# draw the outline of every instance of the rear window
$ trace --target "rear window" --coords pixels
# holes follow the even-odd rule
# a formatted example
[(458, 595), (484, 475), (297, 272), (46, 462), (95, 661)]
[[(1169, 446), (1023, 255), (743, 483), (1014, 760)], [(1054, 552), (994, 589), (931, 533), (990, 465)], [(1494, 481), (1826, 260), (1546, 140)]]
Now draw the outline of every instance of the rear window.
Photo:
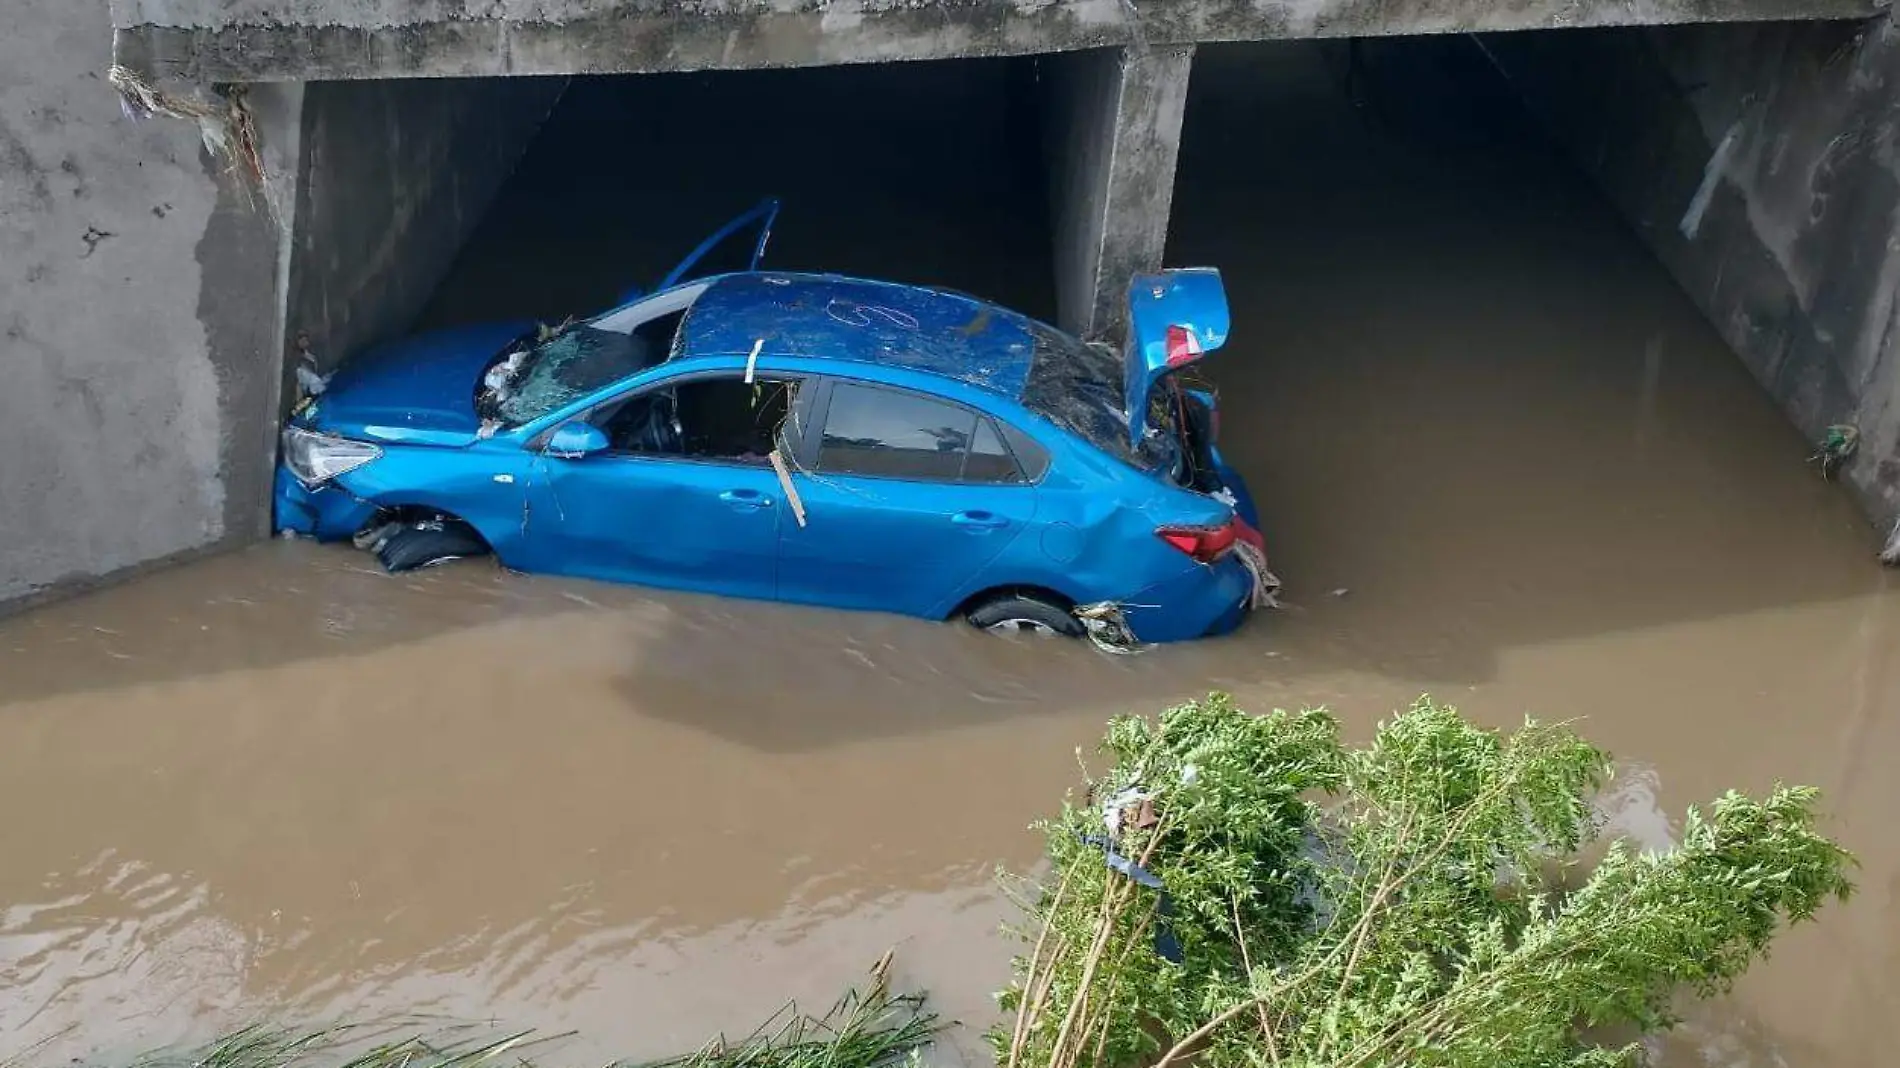
[[(1173, 440), (1173, 414), (1165, 403), (1154, 404), (1148, 423), (1162, 433), (1151, 433), (1138, 448), (1131, 448), (1128, 438), (1129, 419), (1124, 407), (1123, 360), (1104, 347), (1091, 346), (1040, 323), (1029, 323), (1033, 346), (1032, 362), (1022, 401), (1026, 407), (1117, 458), (1144, 470), (1152, 470), (1170, 459), (1169, 441)], [(1157, 402), (1170, 395), (1168, 390), (1156, 390)]]

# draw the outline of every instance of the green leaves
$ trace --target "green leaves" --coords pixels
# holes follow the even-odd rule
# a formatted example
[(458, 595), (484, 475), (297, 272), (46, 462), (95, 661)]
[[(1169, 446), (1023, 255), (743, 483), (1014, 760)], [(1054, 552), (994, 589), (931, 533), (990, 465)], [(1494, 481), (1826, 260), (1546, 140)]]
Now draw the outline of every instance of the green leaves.
[[(1810, 919), (1827, 899), (1847, 896), (1852, 857), (1815, 830), (1815, 790), (1779, 787), (1761, 802), (1730, 793), (1686, 820), (1682, 845), (1667, 854), (1635, 854), (1617, 842), (1581, 886), (1567, 887), (1563, 863), (1598, 833), (1590, 799), (1611, 774), (1610, 757), (1563, 727), (1529, 721), (1509, 734), (1482, 729), (1426, 698), (1379, 726), (1370, 746), (1350, 750), (1324, 710), (1249, 716), (1220, 694), (1145, 717), (1113, 720), (1102, 745), (1112, 767), (1042, 826), (1062, 881), (1060, 891), (1023, 898), (1030, 943), (1001, 1002), (1017, 1015), (992, 1037), (1006, 1068), (1171, 1064), (1188, 1053), (1210, 1068), (1558, 1065), (1593, 1068), (1632, 1062), (1639, 1049), (1596, 1049), (1580, 1037), (1587, 1024), (1668, 1025), (1670, 997), (1681, 987), (1708, 995), (1727, 989), (1786, 923)], [(1086, 837), (1109, 835), (1101, 803), (1132, 787), (1148, 798), (1146, 808), (1120, 811), (1112, 847), (1164, 880), (1184, 960), (1163, 962), (1151, 949), (1160, 896), (1113, 870)]]

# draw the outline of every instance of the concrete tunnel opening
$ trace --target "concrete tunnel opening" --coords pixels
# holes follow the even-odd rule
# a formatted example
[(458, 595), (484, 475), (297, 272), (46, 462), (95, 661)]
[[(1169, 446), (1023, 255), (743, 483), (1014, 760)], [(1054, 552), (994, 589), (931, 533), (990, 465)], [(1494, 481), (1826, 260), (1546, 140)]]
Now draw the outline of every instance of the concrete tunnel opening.
[[(708, 232), (769, 194), (785, 202), (765, 260), (770, 267), (855, 274), (958, 288), (1080, 331), (1091, 325), (1090, 290), (1117, 262), (1078, 263), (1076, 248), (1103, 241), (1101, 190), (1090, 193), (1092, 124), (1120, 48), (1061, 54), (742, 71), (309, 83), (287, 322), (317, 365), (330, 368), (371, 343), (415, 330), (526, 316), (550, 323), (607, 309), (631, 287), (649, 287)], [(1438, 324), (1456, 344), (1507, 351), (1527, 338), (1486, 322), (1483, 294), (1446, 294), (1443, 281), (1496, 268), (1487, 231), (1517, 226), (1521, 254), (1543, 239), (1553, 263), (1576, 236), (1537, 232), (1549, 220), (1525, 206), (1559, 185), (1573, 204), (1608, 202), (1598, 229), (1621, 228), (1680, 281), (1731, 254), (1747, 209), (1719, 191), (1696, 213), (1703, 243), (1679, 236), (1711, 151), (1679, 127), (1694, 122), (1680, 65), (1739, 41), (1835, 52), (1858, 31), (1852, 22), (1438, 35), (1201, 45), (1192, 55), (1178, 156), (1135, 178), (1161, 182), (1124, 208), (1160, 230), (1169, 264), (1212, 263), (1228, 275), (1238, 344), (1210, 366), (1244, 411), (1272, 418), (1314, 383), (1286, 366), (1336, 358), (1312, 313), (1401, 330), (1407, 308), (1438, 298), (1472, 301), (1478, 327)], [(1854, 406), (1830, 368), (1767, 367), (1723, 329), (1719, 332), (1806, 435)], [(1589, 302), (1591, 279), (1559, 271), (1498, 278), (1498, 300)], [(1366, 174), (1405, 167), (1420, 197), (1393, 197)], [(1265, 444), (1237, 445), (1249, 462), (1275, 467)], [(1619, 361), (1647, 342), (1604, 335)]]
[[(393, 335), (484, 320), (529, 317), (550, 323), (605, 311), (631, 288), (650, 289), (708, 234), (767, 196), (783, 201), (763, 263), (768, 267), (841, 273), (958, 288), (1051, 320), (1056, 317), (1046, 182), (1039, 139), (1033, 58), (1014, 58), (753, 71), (312, 85), (305, 124), (313, 144), (305, 186), (335, 206), (300, 218), (292, 287), (291, 333), (305, 331), (325, 368)], [(372, 190), (411, 179), (380, 166), (347, 180), (323, 179), (322, 170), (377, 156), (381, 147), (433, 139), (456, 142), (419, 181), (440, 187), (386, 208)], [(426, 110), (404, 102), (364, 129), (362, 99), (420, 96), (440, 101)], [(745, 267), (741, 241), (715, 251), (695, 273)], [(431, 122), (447, 118), (466, 131), (411, 130), (410, 113)], [(345, 130), (352, 145), (310, 135), (314, 123)], [(472, 144), (476, 169), (495, 172), (484, 182), (457, 170)], [(344, 233), (325, 232), (325, 217), (339, 219)]]

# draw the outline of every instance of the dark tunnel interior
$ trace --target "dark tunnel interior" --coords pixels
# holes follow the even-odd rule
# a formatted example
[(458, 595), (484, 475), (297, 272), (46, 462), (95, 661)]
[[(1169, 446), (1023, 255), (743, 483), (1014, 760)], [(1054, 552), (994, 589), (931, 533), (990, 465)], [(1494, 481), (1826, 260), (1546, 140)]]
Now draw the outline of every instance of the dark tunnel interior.
[(801, 70), (575, 78), (422, 316), (425, 327), (501, 313), (556, 319), (605, 308), (628, 286), (650, 288), (702, 238), (767, 195), (784, 201), (764, 262), (784, 269), (829, 271), (962, 289), (1046, 318), (1053, 314), (1051, 255), (1033, 89), (1034, 59), (829, 67)]

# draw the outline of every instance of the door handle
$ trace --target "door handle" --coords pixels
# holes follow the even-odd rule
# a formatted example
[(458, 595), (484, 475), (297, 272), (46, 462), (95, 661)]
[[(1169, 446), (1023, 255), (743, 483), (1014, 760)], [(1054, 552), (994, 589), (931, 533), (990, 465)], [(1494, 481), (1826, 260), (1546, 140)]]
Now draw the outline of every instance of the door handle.
[(719, 493), (719, 499), (739, 510), (758, 510), (773, 506), (773, 499), (752, 489), (734, 489)]
[(971, 529), (973, 533), (1006, 527), (1010, 521), (1006, 518), (987, 511), (965, 511), (954, 514), (951, 518), (952, 523)]

